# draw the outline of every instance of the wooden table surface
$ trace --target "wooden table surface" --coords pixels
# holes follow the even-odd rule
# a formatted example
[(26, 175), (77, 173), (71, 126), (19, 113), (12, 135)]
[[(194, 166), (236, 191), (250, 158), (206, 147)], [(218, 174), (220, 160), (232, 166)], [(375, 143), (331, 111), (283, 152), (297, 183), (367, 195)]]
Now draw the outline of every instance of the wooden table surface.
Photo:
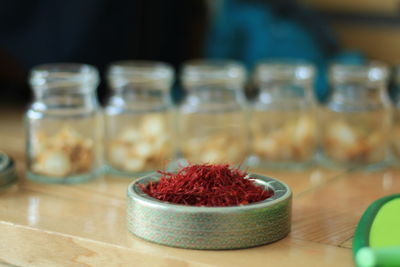
[(222, 251), (203, 251), (172, 248), (151, 243), (132, 236), (127, 231), (125, 219), (126, 191), (129, 179), (106, 176), (94, 181), (79, 185), (49, 185), (30, 182), (24, 178), (24, 131), (22, 119), (23, 110), (1, 108), (0, 113), (0, 149), (11, 155), (16, 161), (19, 177), (18, 185), (0, 194), (0, 265), (33, 266), (336, 266), (353, 266), (351, 251), (352, 237), (358, 220), (368, 205), (377, 198), (400, 191), (400, 170), (392, 169), (369, 173), (345, 170), (326, 170), (318, 168), (299, 173), (293, 172), (258, 171), (286, 182), (294, 191), (292, 231), (288, 237), (272, 244), (249, 249)]

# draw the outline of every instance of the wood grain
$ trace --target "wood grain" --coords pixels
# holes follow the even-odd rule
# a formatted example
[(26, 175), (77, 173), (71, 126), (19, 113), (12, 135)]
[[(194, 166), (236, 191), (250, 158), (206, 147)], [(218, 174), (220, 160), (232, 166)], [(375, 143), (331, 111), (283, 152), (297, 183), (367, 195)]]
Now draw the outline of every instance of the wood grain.
[[(285, 181), (294, 191), (294, 211), (292, 232), (287, 238), (272, 244), (251, 249), (222, 251), (201, 251), (172, 248), (151, 243), (133, 236), (126, 231), (126, 189), (130, 179), (107, 176), (81, 185), (54, 185), (40, 184), (28, 181), (23, 176), (24, 170), (23, 133), (19, 118), (21, 113), (4, 113), (0, 111), (0, 119), (6, 127), (0, 129), (0, 148), (12, 154), (16, 160), (20, 176), (19, 185), (0, 194), (0, 261), (0, 265), (37, 266), (203, 266), (352, 266), (351, 251), (351, 239), (356, 224), (363, 211), (374, 199), (400, 190), (400, 171), (394, 170), (372, 173), (350, 173), (345, 170), (326, 170), (318, 168), (302, 172), (281, 172), (269, 170), (253, 170)], [(13, 144), (8, 143), (12, 138)]]
[(149, 243), (132, 237), (131, 245), (125, 246), (118, 246), (79, 237), (17, 225), (9, 223), (1, 222), (0, 229), (3, 238), (9, 241), (8, 245), (3, 242), (0, 246), (0, 260), (9, 264), (26, 266), (123, 266), (130, 263), (134, 266), (268, 266), (272, 265), (279, 266), (293, 266), (293, 262), (300, 262), (306, 266), (337, 266), (336, 258), (345, 262), (340, 266), (351, 266), (351, 254), (349, 250), (288, 238), (270, 245), (246, 250), (214, 251), (201, 251), (170, 248)]
[(369, 173), (357, 172), (351, 172), (335, 180), (327, 186), (318, 189), (305, 195), (294, 203), (294, 224), (292, 236), (301, 239), (338, 246), (351, 238), (357, 223), (365, 209), (375, 200), (386, 195), (397, 193), (400, 191), (400, 170), (385, 170), (387, 171)]

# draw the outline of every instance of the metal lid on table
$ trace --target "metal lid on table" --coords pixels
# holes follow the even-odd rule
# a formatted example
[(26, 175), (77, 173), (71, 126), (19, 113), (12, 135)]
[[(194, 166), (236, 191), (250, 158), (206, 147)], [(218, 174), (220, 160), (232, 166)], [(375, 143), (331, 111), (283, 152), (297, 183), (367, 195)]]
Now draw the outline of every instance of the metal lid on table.
[(3, 152), (0, 151), (0, 190), (1, 190), (15, 183), (17, 179), (15, 168), (15, 165), (13, 159)]

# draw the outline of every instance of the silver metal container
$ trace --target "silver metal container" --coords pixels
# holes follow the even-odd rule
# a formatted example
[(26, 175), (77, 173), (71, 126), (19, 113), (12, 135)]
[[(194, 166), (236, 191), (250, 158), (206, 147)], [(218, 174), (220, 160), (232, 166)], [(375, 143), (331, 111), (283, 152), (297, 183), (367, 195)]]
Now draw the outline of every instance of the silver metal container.
[(263, 201), (247, 205), (227, 207), (203, 207), (180, 205), (163, 202), (149, 196), (140, 189), (139, 184), (147, 185), (151, 181), (155, 182), (159, 180), (161, 174), (151, 174), (135, 181), (128, 186), (128, 201), (127, 212), (128, 230), (133, 234), (146, 240), (165, 245), (175, 247), (195, 249), (208, 249), (212, 250), (223, 249), (233, 249), (253, 247), (273, 242), (283, 238), (290, 232), (291, 220), (291, 204), (292, 194), (290, 188), (285, 184), (273, 178), (255, 174), (251, 174), (257, 184), (274, 191), (274, 195)]
[(9, 187), (15, 183), (16, 183), (17, 179), (16, 174), (14, 161), (6, 154), (4, 152), (0, 152), (0, 191)]

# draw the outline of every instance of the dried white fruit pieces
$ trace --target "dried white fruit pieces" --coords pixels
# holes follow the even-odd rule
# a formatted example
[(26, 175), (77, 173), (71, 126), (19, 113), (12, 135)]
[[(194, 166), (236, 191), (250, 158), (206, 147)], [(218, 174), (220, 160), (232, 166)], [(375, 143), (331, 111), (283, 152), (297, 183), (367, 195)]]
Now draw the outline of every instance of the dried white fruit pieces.
[(169, 133), (166, 117), (162, 115), (145, 115), (139, 125), (128, 126), (119, 133), (116, 138), (110, 141), (108, 147), (108, 160), (109, 164), (118, 169), (130, 172), (136, 172), (160, 168), (167, 162), (165, 161), (172, 159), (174, 151), (174, 146)]
[(386, 143), (387, 141), (382, 130), (374, 131), (371, 132), (364, 129), (364, 130), (351, 126), (342, 121), (337, 121), (327, 124), (323, 138), (323, 145), (325, 152), (325, 154), (335, 160), (342, 161), (342, 162), (349, 161), (365, 163), (371, 163), (378, 162), (384, 159), (386, 151)]
[(92, 139), (83, 137), (75, 130), (72, 127), (66, 126), (54, 135), (50, 136), (44, 132), (39, 131), (34, 134), (32, 141), (32, 171), (38, 174), (51, 177), (59, 177), (61, 178), (90, 172), (93, 166), (94, 156), (93, 148), (94, 144)]
[(244, 162), (247, 155), (247, 150), (246, 137), (232, 135), (222, 134), (223, 133), (210, 136), (204, 137), (191, 138), (182, 144), (182, 152), (184, 157), (191, 162), (200, 163), (200, 162), (205, 163), (204, 162), (217, 164), (221, 163), (225, 163), (236, 164)]
[(314, 119), (309, 116), (303, 116), (298, 119), (289, 121), (279, 128), (273, 129), (269, 131), (261, 128), (259, 122), (255, 120), (253, 123), (257, 123), (257, 125), (253, 125), (253, 132), (252, 147), (253, 153), (263, 160), (284, 161), (289, 161), (304, 162), (311, 159), (316, 149), (317, 138), (316, 135), (316, 123)]

